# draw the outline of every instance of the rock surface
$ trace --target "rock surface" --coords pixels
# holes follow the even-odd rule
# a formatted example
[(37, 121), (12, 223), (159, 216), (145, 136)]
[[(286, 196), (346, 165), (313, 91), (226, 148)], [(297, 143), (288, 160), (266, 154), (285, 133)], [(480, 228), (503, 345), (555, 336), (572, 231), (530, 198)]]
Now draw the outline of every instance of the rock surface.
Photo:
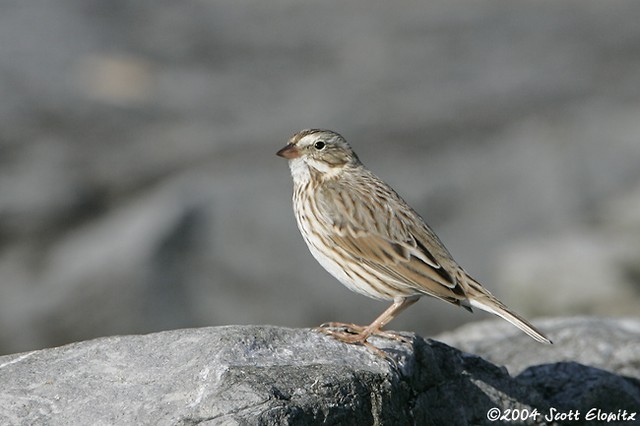
[(640, 320), (636, 318), (617, 318), (574, 317), (570, 318), (556, 318), (536, 321), (536, 325), (547, 333), (554, 343), (551, 347), (540, 347), (522, 336), (509, 324), (501, 320), (492, 320), (473, 323), (463, 326), (453, 332), (437, 335), (436, 339), (463, 351), (476, 354), (496, 364), (506, 366), (511, 374), (519, 374), (529, 366), (542, 363), (576, 362), (609, 371), (616, 374), (640, 378)]
[[(177, 330), (145, 335), (108, 337), (55, 348), (0, 357), (0, 425), (85, 425), (89, 424), (210, 425), (260, 425), (367, 424), (391, 425), (486, 424), (489, 410), (538, 410), (538, 424), (552, 409), (585, 411), (596, 406), (606, 412), (638, 411), (640, 404), (640, 377), (626, 377), (607, 370), (573, 362), (545, 363), (553, 357), (548, 347), (521, 345), (520, 336), (502, 342), (502, 349), (514, 347), (528, 353), (534, 365), (512, 378), (504, 368), (439, 342), (408, 334), (412, 344), (373, 340), (395, 360), (395, 364), (376, 356), (363, 347), (344, 345), (314, 331), (266, 326), (228, 326)], [(582, 323), (565, 322), (567, 336)], [(575, 340), (564, 339), (562, 345), (576, 344), (581, 335), (576, 333)], [(628, 364), (638, 366), (637, 351)], [(606, 345), (608, 336), (600, 334), (597, 340)], [(530, 418), (525, 424), (536, 424)], [(628, 336), (638, 338), (637, 332)]]

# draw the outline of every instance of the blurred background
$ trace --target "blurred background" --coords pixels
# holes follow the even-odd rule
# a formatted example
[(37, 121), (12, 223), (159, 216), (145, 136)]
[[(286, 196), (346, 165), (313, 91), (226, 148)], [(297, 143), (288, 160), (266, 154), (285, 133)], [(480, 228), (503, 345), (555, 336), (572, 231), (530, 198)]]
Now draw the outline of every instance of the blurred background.
[[(62, 0), (54, 2), (15, 0), (0, 4), (0, 353), (12, 353), (106, 335), (140, 333), (184, 327), (235, 324), (270, 324), (307, 328), (328, 321), (370, 323), (387, 305), (350, 292), (315, 263), (298, 232), (290, 204), (292, 184), (286, 162), (274, 155), (294, 132), (308, 127), (330, 128), (345, 135), (366, 165), (393, 186), (432, 226), (459, 262), (503, 301), (529, 318), (578, 314), (639, 315), (640, 306), (640, 2), (632, 0), (519, 1), (501, 0), (370, 1), (278, 1)], [(429, 335), (486, 317), (425, 298), (389, 326)]]

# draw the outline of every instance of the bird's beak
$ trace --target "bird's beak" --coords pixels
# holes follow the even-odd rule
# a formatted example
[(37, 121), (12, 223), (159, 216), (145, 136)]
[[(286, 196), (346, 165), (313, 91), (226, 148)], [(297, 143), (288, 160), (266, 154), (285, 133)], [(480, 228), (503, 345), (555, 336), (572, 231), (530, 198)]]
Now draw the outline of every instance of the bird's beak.
[(276, 155), (288, 159), (292, 159), (300, 157), (300, 152), (296, 145), (292, 144), (288, 144), (277, 152)]

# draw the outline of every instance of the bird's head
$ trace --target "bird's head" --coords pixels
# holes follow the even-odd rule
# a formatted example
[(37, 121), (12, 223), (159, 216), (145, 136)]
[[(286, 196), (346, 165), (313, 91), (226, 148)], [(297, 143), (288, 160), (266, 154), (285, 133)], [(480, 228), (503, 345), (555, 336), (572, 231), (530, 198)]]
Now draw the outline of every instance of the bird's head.
[(338, 174), (346, 167), (360, 164), (358, 157), (340, 134), (329, 130), (306, 129), (296, 134), (291, 138), (286, 146), (277, 152), (277, 155), (289, 160), (292, 173), (296, 179), (296, 173), (319, 173), (325, 176), (334, 176)]

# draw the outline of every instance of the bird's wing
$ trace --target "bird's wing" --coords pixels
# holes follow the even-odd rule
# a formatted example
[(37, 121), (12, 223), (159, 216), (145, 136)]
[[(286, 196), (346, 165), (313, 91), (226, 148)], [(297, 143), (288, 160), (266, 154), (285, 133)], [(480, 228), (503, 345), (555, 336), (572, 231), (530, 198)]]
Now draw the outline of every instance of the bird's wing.
[(422, 292), (459, 304), (466, 299), (465, 293), (445, 261), (455, 264), (445, 247), (423, 221), (394, 191), (387, 187), (368, 188), (363, 185), (338, 186), (328, 187), (318, 192), (318, 210), (328, 224), (329, 233), (328, 237), (335, 246), (339, 247), (352, 257), (394, 280)]

